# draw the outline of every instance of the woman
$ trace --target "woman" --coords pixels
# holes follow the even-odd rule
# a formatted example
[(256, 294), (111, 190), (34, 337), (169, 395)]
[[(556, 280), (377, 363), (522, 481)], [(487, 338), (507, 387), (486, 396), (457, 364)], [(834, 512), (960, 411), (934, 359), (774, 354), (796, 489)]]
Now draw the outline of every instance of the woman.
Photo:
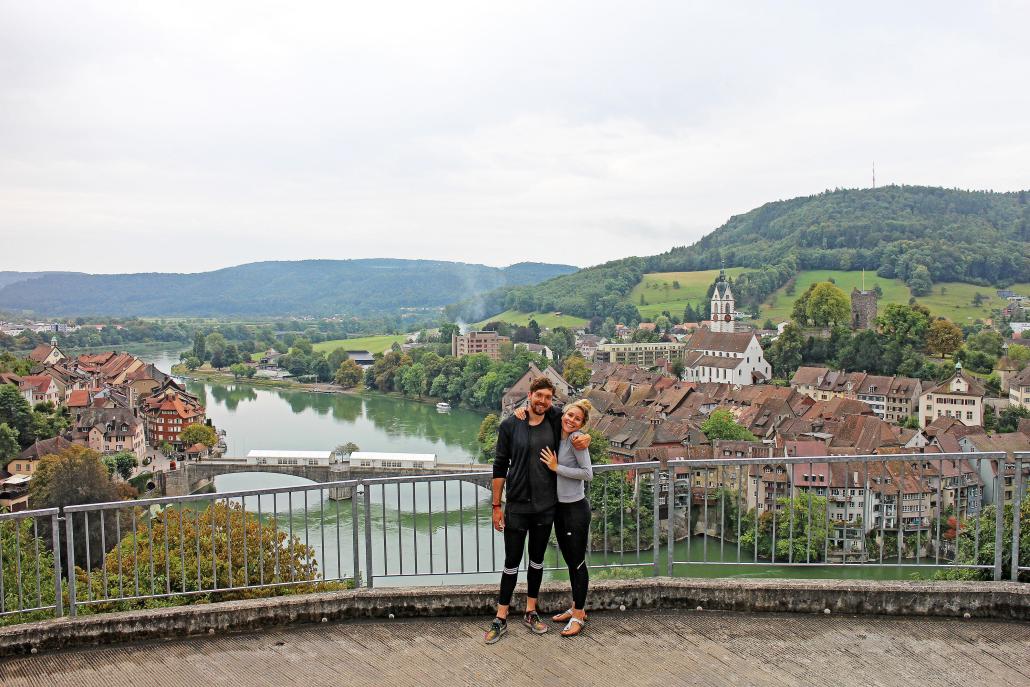
[(568, 566), (573, 602), (569, 609), (553, 617), (555, 622), (568, 622), (560, 634), (565, 637), (576, 636), (582, 632), (586, 620), (585, 605), (589, 576), (586, 558), (588, 535), (592, 509), (586, 496), (585, 483), (593, 478), (589, 449), (578, 450), (572, 444), (572, 440), (587, 422), (592, 408), (590, 401), (583, 399), (567, 405), (561, 417), (562, 437), (557, 455), (549, 448), (543, 449), (541, 459), (557, 476), (558, 503), (555, 516), (555, 531), (560, 550)]

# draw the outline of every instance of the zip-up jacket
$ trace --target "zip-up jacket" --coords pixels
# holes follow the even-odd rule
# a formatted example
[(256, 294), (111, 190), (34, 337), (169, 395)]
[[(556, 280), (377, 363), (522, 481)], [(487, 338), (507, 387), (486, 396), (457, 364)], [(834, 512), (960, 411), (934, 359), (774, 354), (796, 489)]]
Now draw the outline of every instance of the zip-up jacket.
[[(499, 426), (493, 466), (493, 478), (505, 478), (506, 500), (510, 503), (526, 504), (533, 502), (539, 512), (557, 504), (556, 474), (540, 462), (540, 456), (529, 456), (529, 435), (530, 427), (528, 421), (521, 421), (514, 416), (509, 416)], [(553, 447), (556, 452), (561, 440), (561, 415), (553, 406), (544, 417), (543, 424), (549, 425), (554, 435)]]

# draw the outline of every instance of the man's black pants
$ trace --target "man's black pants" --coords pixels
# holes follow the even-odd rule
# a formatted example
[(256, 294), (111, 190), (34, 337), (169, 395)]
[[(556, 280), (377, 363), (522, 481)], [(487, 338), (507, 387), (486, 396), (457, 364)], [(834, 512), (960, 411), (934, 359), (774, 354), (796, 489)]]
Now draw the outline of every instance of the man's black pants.
[(555, 512), (554, 507), (538, 513), (512, 513), (506, 508), (504, 516), (504, 531), (505, 559), (498, 601), (499, 605), (510, 605), (513, 592), (517, 582), (518, 572), (527, 538), (529, 558), (527, 576), (527, 596), (534, 599), (538, 596), (543, 574), (543, 563), (554, 520)]

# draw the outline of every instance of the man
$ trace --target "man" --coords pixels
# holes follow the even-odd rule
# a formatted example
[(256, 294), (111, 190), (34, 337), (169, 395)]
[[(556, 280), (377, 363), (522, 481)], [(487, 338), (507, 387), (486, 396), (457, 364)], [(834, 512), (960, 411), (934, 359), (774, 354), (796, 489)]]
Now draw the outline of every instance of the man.
[[(544, 556), (552, 528), (557, 501), (556, 476), (540, 457), (544, 449), (558, 450), (561, 437), (560, 414), (552, 408), (554, 386), (547, 377), (539, 377), (531, 383), (528, 397), (527, 420), (522, 422), (512, 415), (499, 425), (493, 470), (492, 491), (492, 519), (494, 528), (504, 534), (505, 557), (496, 616), (485, 635), (486, 644), (495, 644), (507, 631), (507, 616), (527, 538), (528, 542), (527, 603), (523, 622), (534, 634), (544, 634), (549, 627), (540, 620), (537, 610), (537, 599), (542, 578)], [(589, 447), (589, 437), (585, 435), (573, 442), (580, 449)], [(506, 490), (506, 506), (502, 508), (502, 493)]]

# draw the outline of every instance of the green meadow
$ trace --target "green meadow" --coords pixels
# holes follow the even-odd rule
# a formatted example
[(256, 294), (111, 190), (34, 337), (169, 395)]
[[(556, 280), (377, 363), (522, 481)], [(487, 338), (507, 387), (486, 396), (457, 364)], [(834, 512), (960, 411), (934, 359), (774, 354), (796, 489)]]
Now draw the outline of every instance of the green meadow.
[(400, 335), (382, 335), (324, 341), (313, 345), (314, 350), (319, 351), (330, 352), (338, 348), (343, 348), (347, 350), (366, 350), (373, 354), (390, 349), (393, 343), (403, 344), (408, 335)]
[(589, 320), (571, 315), (557, 315), (553, 312), (541, 313), (525, 313), (514, 310), (509, 310), (492, 316), (472, 325), (477, 328), (493, 321), (500, 321), (519, 326), (527, 326), (531, 319), (535, 319), (541, 328), (554, 328), (560, 326), (571, 328), (581, 327), (587, 324)]

